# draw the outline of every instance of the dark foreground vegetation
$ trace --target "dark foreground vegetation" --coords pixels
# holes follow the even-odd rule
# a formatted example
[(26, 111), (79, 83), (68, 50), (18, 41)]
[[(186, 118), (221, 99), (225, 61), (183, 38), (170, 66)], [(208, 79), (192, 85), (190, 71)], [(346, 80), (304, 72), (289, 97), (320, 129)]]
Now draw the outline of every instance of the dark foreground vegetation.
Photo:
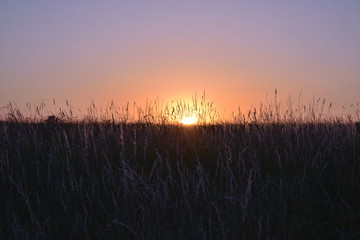
[(32, 122), (2, 121), (0, 128), (0, 239), (360, 239), (360, 135), (355, 123), (349, 123), (255, 124), (225, 124), (185, 127), (177, 125), (137, 124), (122, 124), (91, 122), (79, 122), (67, 123), (54, 121)]

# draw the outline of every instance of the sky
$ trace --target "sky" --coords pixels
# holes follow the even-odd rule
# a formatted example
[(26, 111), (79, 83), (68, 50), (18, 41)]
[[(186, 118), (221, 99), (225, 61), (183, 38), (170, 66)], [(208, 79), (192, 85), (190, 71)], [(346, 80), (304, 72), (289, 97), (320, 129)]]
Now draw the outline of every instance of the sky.
[(314, 98), (325, 98), (328, 103), (332, 102), (335, 110), (360, 102), (360, 1), (355, 0), (249, 1), (186, 1), (51, 1), (34, 0), (30, 1), (0, 1), (0, 107), (6, 106), (10, 101), (24, 107), (26, 103), (51, 105), (54, 98), (60, 106), (67, 101), (77, 109), (84, 109), (92, 102), (105, 105), (112, 99), (119, 106), (133, 101), (142, 106), (146, 100), (158, 99), (163, 102), (179, 99), (188, 100), (196, 93), (200, 97), (205, 90), (207, 99), (226, 115), (240, 108), (245, 111), (274, 96), (275, 88), (282, 99), (292, 98), (297, 99), (301, 92), (301, 100), (305, 105)]

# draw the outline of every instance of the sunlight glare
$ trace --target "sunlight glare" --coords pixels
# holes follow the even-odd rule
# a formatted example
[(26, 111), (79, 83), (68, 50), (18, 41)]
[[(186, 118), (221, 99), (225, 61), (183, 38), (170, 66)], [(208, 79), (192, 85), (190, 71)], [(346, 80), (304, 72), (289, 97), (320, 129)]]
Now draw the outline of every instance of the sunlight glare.
[(185, 125), (193, 125), (197, 123), (197, 118), (195, 117), (184, 117), (181, 121), (182, 124)]

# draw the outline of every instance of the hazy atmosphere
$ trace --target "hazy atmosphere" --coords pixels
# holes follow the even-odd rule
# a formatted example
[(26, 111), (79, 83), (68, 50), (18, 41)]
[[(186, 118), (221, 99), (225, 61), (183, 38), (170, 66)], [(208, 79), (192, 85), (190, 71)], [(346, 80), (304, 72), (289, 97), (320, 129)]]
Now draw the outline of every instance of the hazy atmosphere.
[(196, 92), (199, 96), (205, 91), (208, 98), (218, 109), (227, 113), (235, 111), (239, 105), (244, 111), (264, 101), (267, 94), (272, 97), (276, 88), (280, 97), (285, 99), (289, 96), (295, 99), (301, 94), (302, 103), (306, 104), (313, 98), (325, 98), (328, 103), (332, 102), (335, 111), (359, 102), (360, 78), (360, 1), (311, 1), (307, 0), (294, 2), (284, 1), (130, 1), (53, 1), (9, 1), (0, 3), (0, 107), (5, 106), (10, 101), (22, 107), (28, 102), (36, 105), (43, 101), (50, 106), (54, 98), (60, 106), (67, 100), (76, 108), (85, 109), (93, 99), (97, 104), (105, 104), (113, 99), (119, 106), (134, 101), (141, 105), (148, 99), (158, 99), (165, 102), (175, 99), (190, 99)]
[(1, 1), (0, 9), (0, 239), (36, 240), (49, 239), (161, 239), (183, 240), (242, 239), (360, 239), (360, 0), (244, 1), (155, 1), (30, 1)]

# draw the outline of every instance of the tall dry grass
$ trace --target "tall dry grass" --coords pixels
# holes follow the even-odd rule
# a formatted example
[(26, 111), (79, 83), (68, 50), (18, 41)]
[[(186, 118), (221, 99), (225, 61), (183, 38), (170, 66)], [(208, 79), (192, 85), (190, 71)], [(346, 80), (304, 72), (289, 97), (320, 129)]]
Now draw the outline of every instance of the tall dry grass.
[[(231, 122), (216, 122), (186, 127), (176, 124), (168, 124), (172, 117), (182, 111), (193, 111), (194, 106), (179, 101), (176, 106), (158, 114), (152, 105), (132, 115), (125, 107), (125, 115), (116, 115), (117, 107), (104, 112), (106, 117), (97, 112), (95, 104), (89, 110), (89, 115), (80, 120), (65, 112), (56, 115), (58, 121), (47, 120), (41, 112), (45, 106), (40, 107), (32, 118), (26, 118), (13, 105), (7, 108), (0, 123), (0, 239), (358, 239), (360, 235), (360, 126), (351, 117), (333, 118), (324, 116), (316, 107), (281, 109), (278, 102), (273, 102), (245, 113), (238, 113)], [(211, 112), (211, 104), (205, 105)], [(170, 120), (164, 118), (168, 114)]]

